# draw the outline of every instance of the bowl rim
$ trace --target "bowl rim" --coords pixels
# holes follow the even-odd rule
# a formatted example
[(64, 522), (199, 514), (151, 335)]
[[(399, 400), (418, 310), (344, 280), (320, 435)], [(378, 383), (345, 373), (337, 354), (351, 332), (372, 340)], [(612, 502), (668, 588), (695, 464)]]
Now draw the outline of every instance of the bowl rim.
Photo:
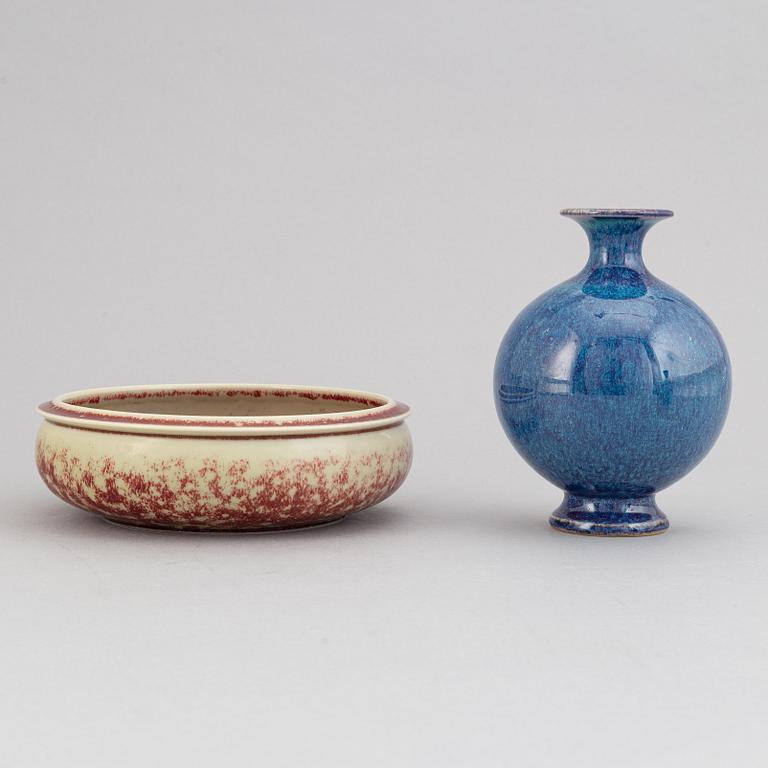
[[(381, 394), (355, 389), (306, 385), (286, 385), (239, 383), (167, 384), (133, 385), (93, 388), (67, 392), (39, 405), (37, 410), (47, 421), (66, 426), (89, 430), (162, 435), (215, 437), (219, 436), (248, 437), (291, 436), (366, 431), (393, 426), (403, 421), (411, 411), (407, 405)], [(217, 416), (131, 412), (89, 407), (78, 403), (84, 401), (101, 402), (135, 396), (144, 397), (210, 393), (221, 393), (286, 396), (296, 394), (315, 399), (343, 400), (375, 404), (361, 409), (331, 413), (257, 416)]]

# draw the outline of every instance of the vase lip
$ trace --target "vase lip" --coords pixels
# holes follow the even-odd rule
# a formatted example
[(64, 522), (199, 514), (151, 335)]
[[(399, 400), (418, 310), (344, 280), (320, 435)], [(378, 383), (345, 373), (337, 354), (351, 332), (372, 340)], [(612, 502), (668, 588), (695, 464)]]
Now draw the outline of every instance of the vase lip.
[(621, 208), (565, 208), (560, 211), (561, 215), (573, 218), (619, 218), (654, 219), (665, 218), (673, 216), (673, 211), (666, 209), (651, 209), (645, 208), (641, 209)]

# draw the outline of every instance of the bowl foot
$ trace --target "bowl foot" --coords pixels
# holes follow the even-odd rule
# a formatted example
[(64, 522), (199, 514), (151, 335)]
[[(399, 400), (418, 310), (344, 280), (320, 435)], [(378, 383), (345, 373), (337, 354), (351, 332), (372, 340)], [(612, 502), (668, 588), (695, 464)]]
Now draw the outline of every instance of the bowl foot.
[(345, 519), (346, 515), (330, 519), (304, 523), (297, 523), (284, 525), (274, 524), (259, 526), (251, 526), (245, 525), (238, 527), (227, 527), (199, 525), (177, 525), (179, 526), (137, 522), (117, 518), (101, 514), (102, 518), (109, 523), (125, 527), (167, 532), (203, 533), (272, 533), (294, 531), (329, 526), (340, 522)]
[(656, 504), (654, 495), (635, 498), (615, 499), (578, 496), (566, 492), (563, 502), (550, 518), (550, 525), (560, 531), (585, 535), (604, 536), (642, 536), (660, 534), (669, 527), (668, 519)]

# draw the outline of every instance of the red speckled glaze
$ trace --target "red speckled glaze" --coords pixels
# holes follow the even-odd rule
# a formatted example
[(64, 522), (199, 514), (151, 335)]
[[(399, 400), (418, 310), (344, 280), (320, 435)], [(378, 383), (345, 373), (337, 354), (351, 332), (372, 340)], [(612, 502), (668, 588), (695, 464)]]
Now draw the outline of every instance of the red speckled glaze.
[[(204, 460), (202, 467), (188, 468), (183, 457), (150, 464), (149, 473), (121, 470), (118, 461), (110, 457), (85, 463), (65, 449), (52, 449), (44, 439), (37, 444), (37, 466), (48, 488), (65, 501), (122, 522), (171, 528), (240, 529), (276, 528), (322, 523), (376, 504), (394, 492), (402, 483), (410, 465), (410, 451), (404, 446), (388, 457), (380, 452), (372, 452), (353, 460), (333, 456), (327, 459), (299, 460), (286, 465), (275, 465), (253, 475), (247, 458), (224, 465), (215, 459)], [(374, 468), (373, 477), (361, 478), (360, 467)], [(196, 525), (194, 517), (206, 518)]]
[[(273, 428), (276, 421), (286, 433), (237, 437), (186, 435), (179, 426), (179, 434), (132, 433), (86, 428), (48, 419), (41, 427), (36, 448), (37, 467), (48, 488), (63, 500), (116, 521), (141, 526), (197, 530), (265, 530), (298, 527), (327, 523), (384, 500), (403, 483), (411, 463), (412, 447), (408, 431), (401, 419), (393, 424), (388, 400), (362, 393), (348, 396), (364, 408), (385, 411), (384, 427), (371, 418), (363, 422), (367, 428), (351, 431), (337, 430), (338, 417), (324, 433), (296, 434), (278, 417), (263, 419)], [(178, 389), (166, 388), (162, 392), (189, 395), (191, 387)], [(209, 417), (202, 423), (217, 426), (227, 418)], [(314, 417), (310, 414), (293, 417), (289, 422)], [(133, 388), (124, 396), (139, 400)], [(307, 391), (320, 399), (329, 393)], [(95, 402), (100, 405), (108, 399), (97, 395)], [(348, 412), (357, 416), (365, 414), (366, 410)], [(295, 387), (287, 395), (296, 398)], [(201, 397), (209, 396), (203, 386)]]

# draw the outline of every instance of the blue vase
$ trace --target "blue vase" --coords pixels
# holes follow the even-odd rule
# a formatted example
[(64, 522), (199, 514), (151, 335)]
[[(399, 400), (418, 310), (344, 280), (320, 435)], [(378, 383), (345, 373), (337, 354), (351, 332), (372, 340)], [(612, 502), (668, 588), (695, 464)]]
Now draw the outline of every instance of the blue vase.
[(581, 223), (591, 243), (588, 264), (576, 276), (551, 289), (526, 307), (512, 324), (502, 342), (495, 365), (494, 391), (498, 415), (511, 442), (534, 469), (565, 492), (564, 501), (549, 519), (553, 527), (573, 533), (614, 536), (657, 534), (668, 527), (668, 520), (656, 505), (655, 494), (688, 473), (709, 451), (723, 427), (731, 392), (730, 362), (723, 341), (710, 319), (689, 299), (654, 276), (646, 269), (641, 252), (644, 235), (654, 223), (673, 214), (664, 210), (568, 209), (561, 213)]

